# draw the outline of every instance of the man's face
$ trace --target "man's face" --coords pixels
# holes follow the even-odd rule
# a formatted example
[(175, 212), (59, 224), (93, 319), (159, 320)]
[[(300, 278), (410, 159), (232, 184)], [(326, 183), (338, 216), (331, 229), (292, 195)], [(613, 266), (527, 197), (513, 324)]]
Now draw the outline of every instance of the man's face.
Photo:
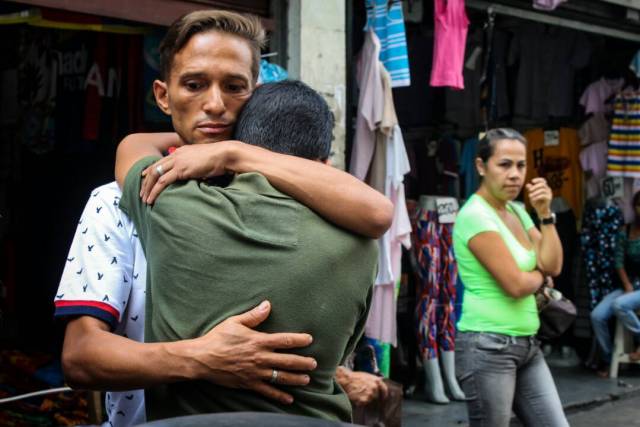
[(254, 87), (251, 70), (252, 60), (252, 52), (248, 42), (237, 36), (213, 30), (194, 35), (188, 42), (174, 57), (169, 77), (167, 82), (156, 80), (154, 84), (154, 93), (159, 107), (167, 114), (171, 115), (174, 128), (186, 144), (210, 143), (230, 139), (240, 110), (251, 94)]

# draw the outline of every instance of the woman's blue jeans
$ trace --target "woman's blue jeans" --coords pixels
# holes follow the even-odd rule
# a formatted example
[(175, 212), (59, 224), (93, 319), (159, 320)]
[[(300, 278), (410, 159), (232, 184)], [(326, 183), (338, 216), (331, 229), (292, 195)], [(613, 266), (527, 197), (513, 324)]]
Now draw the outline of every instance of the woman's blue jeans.
[(634, 291), (626, 294), (622, 289), (617, 289), (606, 295), (591, 312), (591, 317), (592, 325), (596, 339), (603, 353), (603, 359), (606, 363), (610, 363), (613, 344), (609, 327), (609, 321), (614, 314), (620, 319), (625, 327), (637, 336), (640, 336), (640, 321), (637, 316), (636, 312), (640, 307), (640, 291)]
[(545, 427), (562, 427), (569, 426), (554, 382), (549, 369), (540, 350), (539, 342), (534, 336), (516, 337), (491, 333), (469, 332), (458, 332), (456, 339), (456, 372), (458, 380), (467, 398), (467, 408), (471, 427), (509, 427), (512, 410), (525, 426)]

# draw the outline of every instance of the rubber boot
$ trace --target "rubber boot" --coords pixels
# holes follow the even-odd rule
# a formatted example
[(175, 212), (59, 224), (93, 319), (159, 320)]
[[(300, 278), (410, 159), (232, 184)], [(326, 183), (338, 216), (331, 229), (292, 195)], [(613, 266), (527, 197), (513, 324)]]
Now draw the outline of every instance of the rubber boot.
[(443, 377), (446, 387), (449, 393), (449, 396), (452, 400), (461, 401), (467, 400), (464, 393), (457, 382), (455, 375), (455, 362), (454, 351), (444, 351), (440, 353), (440, 358), (442, 363)]
[(423, 362), (425, 377), (425, 392), (428, 401), (439, 404), (446, 404), (450, 402), (445, 394), (439, 365), (438, 358), (431, 359), (425, 359)]

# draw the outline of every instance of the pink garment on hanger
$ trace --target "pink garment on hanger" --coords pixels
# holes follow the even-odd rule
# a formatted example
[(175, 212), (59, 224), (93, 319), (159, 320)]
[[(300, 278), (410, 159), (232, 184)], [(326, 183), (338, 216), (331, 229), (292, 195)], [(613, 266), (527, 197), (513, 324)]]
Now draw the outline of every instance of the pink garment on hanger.
[(592, 83), (587, 87), (580, 98), (579, 102), (585, 109), (585, 114), (600, 112), (607, 113), (613, 111), (613, 95), (617, 94), (622, 88), (624, 84), (624, 79), (607, 79), (603, 77), (599, 80)]
[(430, 83), (431, 86), (447, 86), (460, 90), (464, 89), (463, 68), (467, 32), (469, 24), (465, 9), (464, 0), (434, 0), (434, 14), (435, 28), (433, 60)]
[(397, 342), (396, 302), (395, 289), (401, 275), (401, 266), (402, 246), (408, 249), (411, 245), (411, 224), (407, 210), (403, 181), (404, 175), (410, 171), (410, 166), (400, 127), (396, 125), (391, 136), (387, 142), (387, 153), (385, 194), (392, 202), (394, 206), (394, 214), (391, 227), (380, 240), (382, 249), (385, 244), (388, 257), (386, 262), (390, 264), (391, 276), (387, 283), (380, 282), (381, 278), (379, 274), (373, 290), (372, 302), (365, 328), (365, 336), (396, 346)]
[(384, 100), (381, 72), (382, 65), (378, 59), (381, 47), (380, 42), (373, 30), (369, 29), (365, 34), (365, 41), (358, 59), (357, 68), (357, 82), (360, 91), (358, 105), (358, 113), (356, 119), (356, 128), (349, 171), (360, 180), (364, 180), (368, 171), (373, 157), (376, 137), (376, 129), (383, 116)]

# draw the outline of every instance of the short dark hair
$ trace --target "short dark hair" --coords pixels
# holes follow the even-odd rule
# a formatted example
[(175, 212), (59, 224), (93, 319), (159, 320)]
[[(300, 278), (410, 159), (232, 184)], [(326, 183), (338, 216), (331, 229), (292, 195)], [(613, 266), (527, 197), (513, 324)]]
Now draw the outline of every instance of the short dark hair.
[(235, 138), (246, 143), (262, 147), (278, 153), (287, 154), (314, 160), (326, 160), (330, 153), (334, 118), (325, 100), (318, 93), (302, 82), (293, 80), (287, 80), (259, 86), (245, 105), (239, 117), (235, 130)]
[(496, 128), (487, 131), (483, 138), (479, 142), (477, 149), (477, 153), (476, 157), (479, 157), (485, 164), (494, 153), (496, 144), (500, 140), (510, 139), (517, 140), (526, 146), (527, 142), (524, 136), (519, 132), (510, 128)]
[(189, 13), (177, 19), (169, 28), (159, 47), (160, 57), (160, 76), (164, 81), (168, 80), (175, 55), (184, 47), (193, 36), (199, 33), (210, 31), (218, 31), (222, 33), (235, 35), (244, 39), (248, 42), (252, 52), (252, 75), (254, 84), (258, 80), (261, 49), (264, 45), (266, 40), (265, 31), (258, 16), (247, 14), (241, 14), (224, 10), (202, 10)]
[(638, 203), (640, 199), (640, 191), (638, 191), (633, 195), (632, 202), (632, 208), (636, 208), (635, 207)]

